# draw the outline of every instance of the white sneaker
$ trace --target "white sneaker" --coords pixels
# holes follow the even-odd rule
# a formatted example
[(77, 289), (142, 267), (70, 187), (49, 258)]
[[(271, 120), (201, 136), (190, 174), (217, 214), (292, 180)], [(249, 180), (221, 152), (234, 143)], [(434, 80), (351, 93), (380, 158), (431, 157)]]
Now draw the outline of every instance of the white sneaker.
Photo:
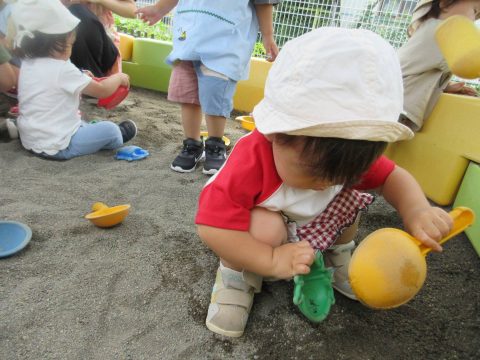
[(19, 137), (18, 128), (17, 130), (16, 121), (13, 119), (7, 118), (6, 121), (6, 125), (9, 135), (11, 139), (18, 139)]
[(225, 267), (221, 264), (217, 272), (217, 276), (213, 290), (206, 320), (206, 325), (208, 329), (218, 334), (231, 337), (238, 337), (243, 335), (253, 301), (254, 293), (260, 291), (262, 280), (260, 276), (247, 272), (238, 272)]
[(324, 252), (325, 266), (334, 268), (332, 287), (345, 296), (353, 300), (357, 300), (357, 299), (350, 285), (348, 275), (348, 269), (352, 254), (352, 252), (355, 247), (355, 242), (352, 240), (351, 242), (344, 244), (332, 246)]

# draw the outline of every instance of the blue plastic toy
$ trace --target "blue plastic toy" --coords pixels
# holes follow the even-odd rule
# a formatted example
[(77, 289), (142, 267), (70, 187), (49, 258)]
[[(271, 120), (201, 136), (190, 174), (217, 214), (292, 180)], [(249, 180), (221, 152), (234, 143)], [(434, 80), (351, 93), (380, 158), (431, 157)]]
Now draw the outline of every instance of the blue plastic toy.
[(115, 157), (118, 160), (134, 161), (143, 159), (150, 155), (148, 151), (141, 148), (140, 147), (131, 145), (132, 146), (126, 146), (121, 148), (117, 150)]
[(335, 302), (332, 285), (332, 269), (325, 269), (322, 253), (317, 251), (314, 262), (311, 267), (310, 273), (306, 275), (298, 275), (294, 277), (294, 293), (293, 302), (306, 317), (313, 322), (320, 322), (324, 320), (329, 313), (331, 307)]
[(18, 252), (24, 248), (29, 242), (32, 236), (32, 232), (30, 228), (26, 225), (19, 222), (13, 221), (0, 221), (0, 258), (7, 257), (12, 255)]

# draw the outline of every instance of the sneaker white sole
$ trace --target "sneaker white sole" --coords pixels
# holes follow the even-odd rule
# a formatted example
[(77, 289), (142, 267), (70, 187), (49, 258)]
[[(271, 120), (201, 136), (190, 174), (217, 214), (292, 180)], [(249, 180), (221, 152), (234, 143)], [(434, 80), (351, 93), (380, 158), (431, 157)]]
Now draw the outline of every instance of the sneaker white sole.
[(189, 173), (195, 171), (195, 170), (197, 166), (200, 161), (204, 160), (205, 156), (205, 152), (203, 152), (199, 159), (196, 162), (194, 166), (190, 169), (185, 169), (178, 166), (173, 166), (173, 164), (170, 164), (170, 168), (174, 171), (182, 173)]
[(209, 330), (215, 333), (229, 337), (240, 337), (243, 335), (244, 331), (228, 331), (220, 328), (210, 323), (206, 322), (206, 325)]
[(176, 166), (173, 166), (171, 163), (170, 167), (173, 171), (181, 173), (189, 173), (195, 171), (196, 167), (196, 164), (193, 168), (189, 169), (184, 169), (180, 167)]
[(216, 174), (219, 170), (218, 169), (214, 169), (206, 170), (204, 169), (202, 170), (203, 174), (208, 175), (212, 175)]

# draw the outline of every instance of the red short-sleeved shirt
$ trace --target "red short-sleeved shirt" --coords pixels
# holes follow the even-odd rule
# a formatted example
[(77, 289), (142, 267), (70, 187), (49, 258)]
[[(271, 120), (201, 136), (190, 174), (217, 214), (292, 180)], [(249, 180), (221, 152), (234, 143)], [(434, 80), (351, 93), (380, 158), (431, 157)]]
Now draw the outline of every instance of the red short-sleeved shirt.
[[(283, 183), (276, 170), (273, 158), (271, 142), (262, 134), (256, 130), (238, 141), (223, 167), (216, 175), (212, 177), (201, 192), (195, 223), (224, 229), (244, 231), (249, 230), (251, 209), (257, 206), (264, 207), (273, 211), (281, 211), (291, 219), (301, 225), (306, 224), (322, 213), (330, 202), (342, 189), (343, 185), (333, 186), (321, 191), (291, 188)], [(361, 182), (355, 188), (361, 190), (373, 189), (382, 185), (395, 166), (393, 162), (382, 155), (363, 176)]]

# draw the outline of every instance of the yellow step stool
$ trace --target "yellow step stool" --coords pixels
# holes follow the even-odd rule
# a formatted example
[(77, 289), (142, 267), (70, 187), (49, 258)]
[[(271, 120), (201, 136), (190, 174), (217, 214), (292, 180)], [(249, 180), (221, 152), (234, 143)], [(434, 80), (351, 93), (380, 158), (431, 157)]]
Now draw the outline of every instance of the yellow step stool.
[(480, 98), (448, 94), (442, 94), (430, 117), (426, 120), (423, 129), (415, 135), (414, 139), (391, 144), (388, 148), (386, 154), (400, 166), (410, 171), (417, 180), (428, 197), (440, 205), (448, 205), (453, 202), (470, 160), (480, 162)]

